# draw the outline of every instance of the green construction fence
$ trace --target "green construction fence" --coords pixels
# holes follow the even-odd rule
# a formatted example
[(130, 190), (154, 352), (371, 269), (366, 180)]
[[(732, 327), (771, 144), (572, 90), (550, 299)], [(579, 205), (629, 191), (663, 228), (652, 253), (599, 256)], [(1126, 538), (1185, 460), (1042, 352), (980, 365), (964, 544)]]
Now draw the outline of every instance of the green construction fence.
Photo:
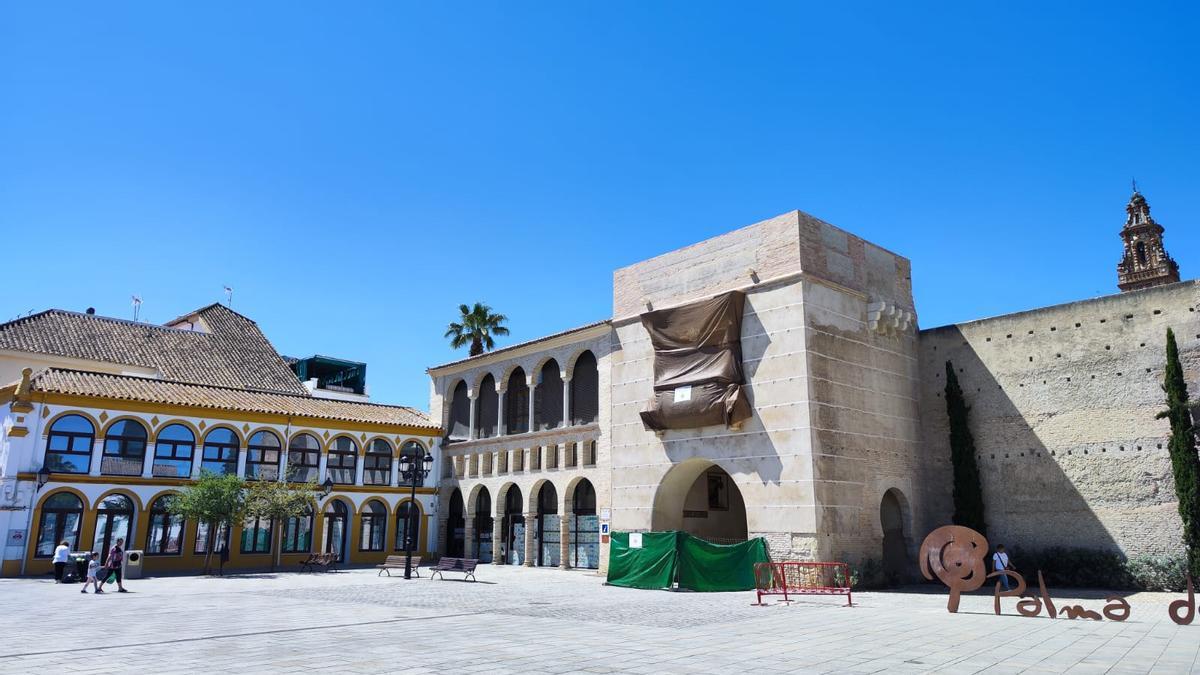
[(765, 540), (758, 538), (735, 544), (716, 544), (681, 531), (635, 533), (615, 532), (610, 539), (610, 552), (607, 581), (610, 585), (647, 589), (670, 589), (677, 583), (679, 588), (705, 592), (755, 590), (754, 563), (769, 562)]

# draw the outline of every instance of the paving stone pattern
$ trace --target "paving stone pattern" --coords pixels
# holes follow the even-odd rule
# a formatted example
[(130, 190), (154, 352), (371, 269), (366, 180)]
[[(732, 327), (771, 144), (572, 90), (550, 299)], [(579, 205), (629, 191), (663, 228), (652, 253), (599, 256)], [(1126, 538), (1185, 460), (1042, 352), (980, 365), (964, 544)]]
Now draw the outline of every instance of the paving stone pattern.
[[(705, 594), (631, 590), (604, 586), (602, 578), (583, 572), (480, 566), (480, 583), (377, 577), (372, 569), (309, 575), (289, 573), (221, 577), (182, 577), (130, 580), (128, 594), (80, 595), (76, 586), (60, 586), (46, 580), (0, 579), (0, 612), (5, 626), (0, 642), (0, 672), (286, 672), (314, 668), (333, 673), (433, 672), (544, 673), (587, 672), (675, 673), (786, 672), (943, 672), (964, 673), (1075, 672), (1084, 673), (1185, 672), (1195, 669), (1200, 648), (1200, 625), (1178, 627), (1167, 618), (1166, 605), (1179, 596), (1143, 593), (1131, 597), (1132, 618), (1126, 623), (1019, 617), (1012, 599), (1005, 599), (1006, 616), (994, 616), (990, 596), (965, 597), (958, 616), (945, 612), (945, 595), (930, 587), (911, 592), (855, 594), (855, 607), (844, 607), (844, 598), (807, 598), (789, 605), (752, 606), (754, 593)], [(1105, 602), (1095, 596), (1077, 601), (1061, 591), (1054, 594), (1057, 605), (1074, 602), (1099, 610)]]

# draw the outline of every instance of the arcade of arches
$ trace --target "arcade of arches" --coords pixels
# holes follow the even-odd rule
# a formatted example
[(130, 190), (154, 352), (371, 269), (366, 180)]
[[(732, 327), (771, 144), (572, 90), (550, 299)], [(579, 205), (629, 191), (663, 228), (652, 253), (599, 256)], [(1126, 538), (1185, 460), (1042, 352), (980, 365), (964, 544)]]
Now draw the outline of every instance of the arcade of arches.
[(600, 560), (600, 539), (595, 487), (585, 477), (572, 480), (562, 492), (549, 480), (540, 481), (533, 486), (531, 494), (524, 494), (519, 486), (511, 483), (504, 485), (494, 497), (485, 485), (476, 486), (467, 500), (457, 487), (450, 495), (447, 519), (446, 551), (449, 557), (477, 557), (481, 562), (544, 567), (598, 569)]

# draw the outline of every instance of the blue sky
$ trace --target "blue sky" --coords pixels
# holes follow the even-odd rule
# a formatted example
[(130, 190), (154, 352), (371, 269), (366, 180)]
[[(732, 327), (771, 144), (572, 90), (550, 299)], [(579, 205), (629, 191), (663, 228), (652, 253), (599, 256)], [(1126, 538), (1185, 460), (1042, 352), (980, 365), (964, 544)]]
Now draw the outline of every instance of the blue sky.
[(919, 323), (928, 327), (1114, 292), (1120, 228), (1134, 175), (1167, 232), (1166, 244), (1189, 279), (1200, 269), (1200, 12), (1193, 3), (705, 3), (699, 2), (443, 3), (5, 3), (0, 6), (0, 227), (4, 250), (0, 321), (50, 306), (129, 318), (131, 294), (143, 296), (142, 318), (158, 322), (222, 298), (223, 285), (235, 287), (233, 307), (257, 320), (282, 353), (320, 353), (365, 361), (376, 401), (428, 406), (427, 366), (456, 359), (441, 335), (461, 302), (484, 301), (511, 317), (508, 344), (610, 316), (613, 269), (798, 207), (912, 259)]

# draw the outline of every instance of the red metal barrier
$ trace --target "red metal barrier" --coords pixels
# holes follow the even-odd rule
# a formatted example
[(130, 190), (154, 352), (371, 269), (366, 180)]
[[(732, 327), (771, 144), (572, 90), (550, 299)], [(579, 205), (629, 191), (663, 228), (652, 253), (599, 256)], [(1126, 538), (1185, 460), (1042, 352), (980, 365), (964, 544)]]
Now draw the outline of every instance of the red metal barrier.
[(758, 605), (762, 605), (762, 595), (782, 595), (784, 602), (790, 602), (788, 595), (846, 595), (848, 607), (852, 605), (850, 582), (850, 572), (848, 564), (837, 562), (777, 562), (777, 563), (755, 563), (756, 588), (758, 596)]

